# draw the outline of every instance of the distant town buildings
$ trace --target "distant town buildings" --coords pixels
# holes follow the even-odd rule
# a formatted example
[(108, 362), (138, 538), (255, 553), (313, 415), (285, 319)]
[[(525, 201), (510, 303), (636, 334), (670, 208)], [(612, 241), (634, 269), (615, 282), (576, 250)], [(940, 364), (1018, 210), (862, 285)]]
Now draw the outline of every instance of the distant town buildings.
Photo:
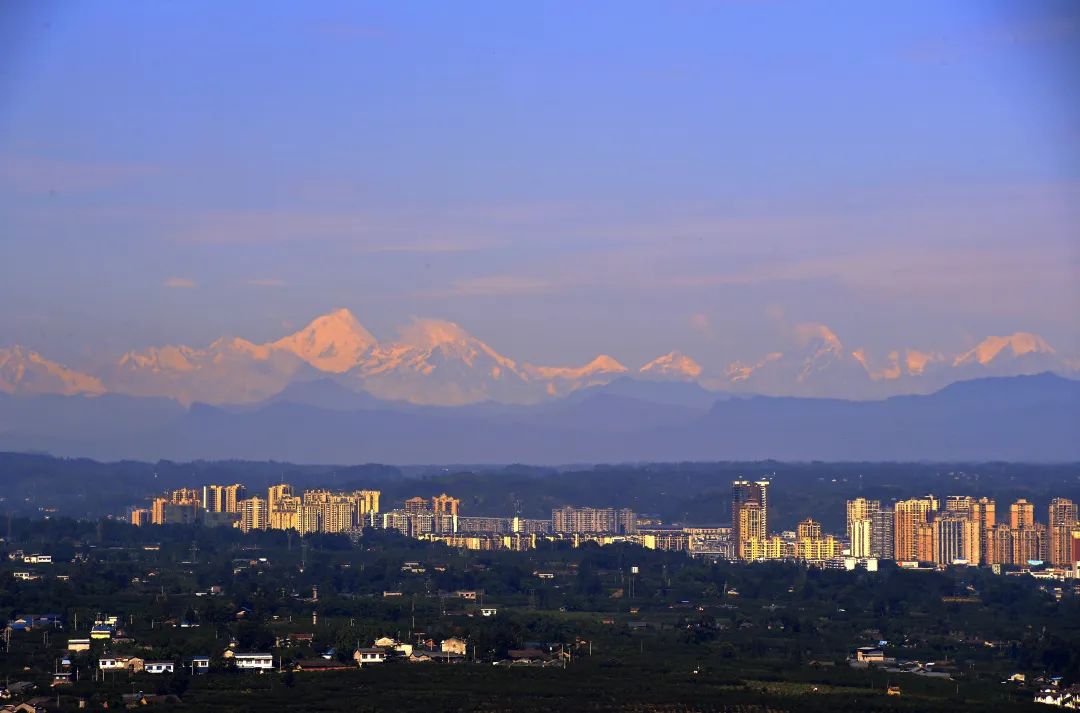
[(566, 506), (552, 511), (552, 531), (556, 533), (605, 533), (628, 534), (636, 532), (636, 518), (634, 512), (628, 509), (577, 507)]
[(996, 502), (983, 496), (951, 495), (942, 500), (930, 495), (883, 504), (880, 500), (860, 497), (847, 500), (845, 531), (842, 536), (826, 533), (820, 521), (805, 517), (791, 533), (769, 530), (769, 479), (732, 481), (731, 526), (709, 527), (666, 526), (653, 517), (640, 518), (632, 509), (565, 506), (553, 509), (550, 519), (465, 515), (461, 500), (449, 494), (407, 498), (399, 508), (381, 512), (379, 490), (335, 491), (311, 488), (298, 494), (290, 484), (271, 485), (265, 493), (248, 496), (242, 484), (180, 488), (152, 500), (151, 507), (132, 509), (129, 518), (134, 525), (167, 524), (229, 525), (246, 532), (270, 529), (357, 535), (366, 527), (395, 530), (406, 536), (473, 550), (529, 550), (545, 540), (563, 540), (576, 547), (591, 542), (603, 545), (623, 542), (717, 559), (768, 560), (797, 560), (828, 567), (877, 569), (877, 560), (892, 559), (908, 567), (964, 565), (1023, 566), (1042, 562), (1068, 569), (1080, 563), (1080, 526), (1077, 505), (1067, 498), (1054, 498), (1049, 504), (1046, 524), (1036, 520), (1034, 504), (1023, 498), (1009, 504), (1007, 522), (998, 522)]

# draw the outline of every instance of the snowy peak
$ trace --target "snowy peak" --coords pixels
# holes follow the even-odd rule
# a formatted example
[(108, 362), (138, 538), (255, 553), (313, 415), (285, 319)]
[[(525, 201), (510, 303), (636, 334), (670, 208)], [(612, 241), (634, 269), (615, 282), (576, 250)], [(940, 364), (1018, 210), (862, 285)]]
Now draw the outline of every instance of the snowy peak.
[[(100, 394), (109, 393), (173, 398), (183, 403), (241, 404), (264, 400), (299, 382), (320, 378), (381, 399), (450, 406), (486, 401), (527, 405), (610, 383), (631, 372), (613, 357), (603, 353), (582, 366), (540, 366), (507, 358), (453, 321), (416, 318), (399, 330), (399, 338), (380, 343), (348, 309), (339, 309), (317, 317), (299, 331), (271, 342), (257, 343), (237, 337), (223, 337), (202, 348), (172, 345), (129, 352), (95, 375), (77, 372), (19, 347), (0, 349), (0, 393)], [(877, 398), (904, 393), (928, 393), (956, 381), (987, 376), (1010, 376), (1048, 371), (1072, 375), (1080, 372), (1080, 362), (1058, 354), (1040, 336), (1026, 332), (988, 337), (963, 354), (902, 348), (875, 355), (864, 349), (851, 350), (824, 324), (808, 321), (791, 329), (785, 347), (753, 360), (735, 362), (711, 371), (679, 351), (672, 351), (634, 370), (632, 375), (655, 388), (675, 388), (671, 382), (766, 395), (853, 398)]]
[(72, 370), (60, 364), (41, 357), (38, 353), (16, 346), (9, 349), (0, 349), (0, 392), (12, 394), (35, 394), (94, 395), (104, 393), (105, 390), (100, 380), (95, 377)]
[(436, 319), (414, 319), (412, 323), (401, 329), (399, 344), (391, 345), (391, 351), (398, 353), (421, 352), (427, 358), (437, 357), (444, 360), (459, 360), (469, 367), (481, 361), (491, 360), (501, 369), (517, 372), (517, 366), (514, 361), (502, 355), (455, 323)]
[(190, 372), (196, 368), (195, 361), (198, 357), (198, 352), (188, 347), (171, 345), (163, 347), (152, 347), (142, 352), (130, 351), (124, 354), (117, 363), (118, 368), (128, 371), (147, 370), (154, 372)]
[(422, 349), (430, 350), (440, 346), (453, 346), (464, 348), (479, 341), (456, 323), (444, 320), (415, 318), (412, 323), (400, 329), (400, 342), (407, 345)]
[(368, 330), (364, 328), (349, 310), (342, 308), (315, 319), (304, 328), (267, 346), (292, 353), (319, 370), (332, 373), (343, 373), (358, 365), (364, 356), (370, 353), (377, 345), (377, 340)]
[(625, 366), (609, 355), (601, 354), (579, 370), (583, 375), (587, 375), (603, 373), (625, 373), (629, 371)]
[(528, 364), (524, 367), (527, 373), (534, 379), (547, 379), (578, 380), (600, 375), (607, 375), (622, 374), (629, 371), (626, 367), (609, 355), (601, 354), (588, 363), (580, 367), (552, 367), (536, 366)]
[(747, 380), (756, 372), (773, 363), (782, 359), (784, 355), (780, 352), (772, 352), (767, 354), (756, 362), (752, 363), (737, 361), (730, 364), (725, 370), (724, 374), (731, 384), (735, 384)]
[(676, 351), (672, 351), (651, 361), (640, 368), (639, 373), (651, 377), (656, 377), (668, 379), (695, 380), (701, 376), (702, 368), (697, 362), (683, 353)]
[(1008, 336), (991, 336), (986, 338), (974, 348), (956, 357), (953, 366), (959, 366), (972, 364), (987, 365), (1001, 357), (1010, 356), (1015, 358), (1030, 354), (1055, 354), (1055, 350), (1044, 340), (1040, 336), (1026, 332), (1017, 332)]
[(830, 353), (839, 354), (843, 352), (843, 346), (836, 334), (826, 325), (819, 323), (804, 323), (795, 326), (795, 336), (800, 346), (804, 349), (812, 348), (818, 353)]
[(940, 353), (930, 353), (912, 349), (905, 350), (903, 364), (909, 375), (920, 376), (924, 374), (927, 368), (932, 364), (938, 363), (944, 360), (944, 356)]
[(944, 355), (937, 353), (923, 352), (915, 349), (893, 350), (887, 356), (884, 364), (873, 364), (864, 350), (860, 349), (852, 352), (852, 356), (863, 366), (867, 374), (875, 381), (893, 381), (906, 377), (912, 376), (916, 377), (924, 375), (927, 369), (940, 363), (944, 360)]

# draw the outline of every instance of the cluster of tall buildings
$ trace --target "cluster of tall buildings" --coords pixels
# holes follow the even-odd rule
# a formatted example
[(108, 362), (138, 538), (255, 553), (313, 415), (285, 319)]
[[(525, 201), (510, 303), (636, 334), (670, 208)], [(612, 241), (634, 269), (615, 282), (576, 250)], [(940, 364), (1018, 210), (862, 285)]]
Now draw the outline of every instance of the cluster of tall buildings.
[(902, 562), (925, 562), (943, 565), (1026, 565), (1035, 561), (1068, 568), (1080, 561), (1080, 526), (1076, 504), (1064, 497), (1051, 500), (1046, 523), (1036, 521), (1034, 504), (1024, 499), (1014, 501), (999, 519), (994, 499), (952, 495), (943, 500), (931, 495), (898, 501), (884, 507), (879, 500), (857, 498), (847, 501), (846, 539), (823, 533), (820, 524), (810, 518), (799, 523), (794, 532), (772, 533), (769, 528), (769, 480), (735, 480), (732, 484), (731, 543), (734, 557), (747, 560), (776, 559), (829, 560), (844, 557), (859, 559), (890, 559)]
[(153, 499), (150, 508), (137, 508), (131, 511), (130, 522), (136, 525), (159, 524), (195, 524), (233, 526), (245, 531), (272, 529), (295, 530), (303, 534), (318, 532), (347, 533), (372, 522), (379, 509), (380, 491), (362, 490), (344, 493), (325, 490), (308, 490), (297, 496), (290, 484), (280, 484), (269, 487), (265, 498), (257, 495), (248, 498), (244, 485), (205, 485), (201, 491), (191, 488), (182, 488)]
[(191, 524), (230, 525), (235, 519), (245, 495), (245, 487), (239, 483), (230, 485), (206, 485), (201, 490), (193, 488), (180, 488), (152, 500), (150, 508), (137, 508), (131, 511), (130, 520), (134, 525), (163, 524)]
[(732, 484), (732, 517), (731, 538), (737, 558), (749, 560), (774, 559), (802, 559), (812, 561), (830, 560), (843, 555), (843, 543), (833, 536), (824, 534), (820, 523), (809, 518), (800, 522), (794, 532), (772, 533), (769, 527), (769, 513), (768, 496), (770, 484), (769, 480), (735, 480)]
[(1034, 504), (1024, 499), (1014, 501), (999, 519), (994, 499), (965, 496), (949, 496), (942, 502), (934, 496), (928, 496), (898, 501), (890, 507), (882, 507), (881, 501), (859, 498), (847, 501), (847, 530), (851, 556), (885, 558), (901, 561), (931, 562), (944, 565), (959, 563), (975, 565), (1025, 565), (1031, 562), (1047, 562), (1056, 566), (1069, 567), (1080, 560), (1080, 526), (1076, 504), (1065, 498), (1053, 498), (1048, 507), (1047, 523), (1036, 521)]
[(574, 544), (632, 542), (648, 547), (745, 560), (785, 559), (827, 563), (843, 559), (978, 565), (1026, 565), (1035, 561), (1068, 568), (1080, 561), (1080, 525), (1076, 503), (1063, 497), (1050, 501), (1045, 524), (1036, 520), (1034, 503), (1020, 498), (999, 515), (994, 499), (950, 495), (943, 500), (931, 495), (888, 503), (860, 497), (847, 501), (845, 537), (825, 533), (820, 523), (810, 518), (800, 521), (794, 531), (772, 532), (769, 517), (769, 480), (739, 480), (732, 481), (731, 528), (671, 528), (642, 520), (630, 509), (563, 506), (552, 510), (551, 519), (462, 515), (461, 501), (445, 493), (431, 498), (410, 497), (401, 508), (380, 512), (380, 490), (358, 490), (345, 493), (312, 488), (297, 494), (289, 483), (270, 486), (265, 495), (248, 496), (243, 485), (207, 485), (201, 489), (181, 488), (153, 499), (151, 507), (132, 510), (132, 524), (196, 524), (234, 526), (246, 532), (267, 529), (293, 530), (299, 533), (354, 533), (365, 527), (393, 529), (405, 535), (475, 549), (529, 549), (542, 539), (570, 540)]
[(515, 539), (514, 549), (536, 544), (535, 537), (570, 535), (591, 537), (604, 535), (619, 536), (636, 532), (636, 514), (628, 509), (577, 507), (562, 507), (552, 511), (552, 520), (519, 517), (464, 516), (459, 499), (444, 493), (431, 498), (415, 497), (405, 500), (401, 508), (380, 512), (380, 490), (362, 490), (339, 492), (322, 489), (309, 489), (298, 494), (290, 484), (281, 483), (269, 487), (265, 495), (248, 495), (243, 485), (207, 485), (201, 489), (182, 488), (153, 499), (150, 507), (131, 510), (130, 521), (135, 525), (194, 524), (232, 526), (246, 532), (271, 529), (293, 530), (299, 533), (354, 533), (365, 527), (393, 529), (411, 537), (444, 540), (451, 544), (482, 542), (480, 548), (501, 548), (508, 538)]

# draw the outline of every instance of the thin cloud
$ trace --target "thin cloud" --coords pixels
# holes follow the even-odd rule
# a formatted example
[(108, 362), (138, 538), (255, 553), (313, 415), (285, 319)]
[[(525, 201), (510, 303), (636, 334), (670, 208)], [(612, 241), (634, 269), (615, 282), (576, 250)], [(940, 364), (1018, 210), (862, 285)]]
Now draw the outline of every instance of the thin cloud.
[(687, 319), (688, 325), (694, 330), (704, 335), (708, 336), (712, 336), (712, 326), (708, 315), (701, 313), (691, 314)]
[(163, 287), (171, 289), (192, 289), (197, 287), (197, 283), (193, 279), (178, 277), (171, 277), (162, 282)]
[(504, 296), (545, 294), (557, 290), (556, 284), (544, 279), (511, 275), (491, 275), (455, 281), (450, 287), (430, 289), (415, 294), (420, 297), (434, 297), (438, 298)]
[(113, 162), (94, 162), (74, 161), (37, 156), (7, 156), (0, 157), (0, 184), (21, 192), (34, 193), (59, 192), (81, 192), (97, 190), (111, 187), (155, 171), (154, 167), (142, 164)]

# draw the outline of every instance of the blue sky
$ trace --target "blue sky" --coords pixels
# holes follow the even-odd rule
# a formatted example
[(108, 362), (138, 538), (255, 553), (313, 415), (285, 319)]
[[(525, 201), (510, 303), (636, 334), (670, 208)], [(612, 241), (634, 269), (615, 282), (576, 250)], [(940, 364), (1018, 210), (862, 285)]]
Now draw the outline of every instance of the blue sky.
[(128, 348), (169, 342), (203, 344), (225, 333), (269, 340), (334, 307), (347, 306), (381, 339), (412, 316), (453, 319), (510, 357), (548, 363), (581, 362), (604, 350), (633, 366), (675, 348), (705, 363), (750, 357), (784, 346), (797, 322), (825, 322), (849, 347), (960, 350), (986, 335), (1035, 330), (1062, 351), (1080, 353), (1076, 315), (1080, 306), (1080, 108), (1074, 67), (1080, 66), (1080, 13), (1073, 2), (1021, 2), (279, 3), (4, 3), (0, 14), (0, 220), (0, 345), (20, 343), (72, 362), (103, 359)]

